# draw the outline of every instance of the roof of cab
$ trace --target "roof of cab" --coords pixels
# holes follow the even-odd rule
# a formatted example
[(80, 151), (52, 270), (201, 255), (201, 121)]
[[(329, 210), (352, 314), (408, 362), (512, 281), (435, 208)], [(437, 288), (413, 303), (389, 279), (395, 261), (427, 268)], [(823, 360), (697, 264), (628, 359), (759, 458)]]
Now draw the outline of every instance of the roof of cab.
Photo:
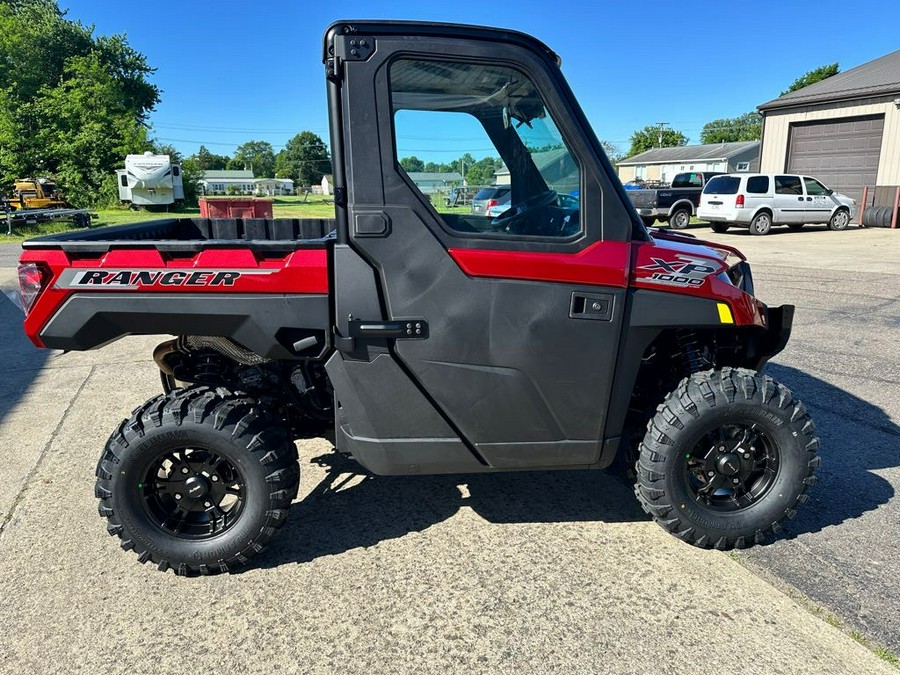
[(329, 46), (336, 34), (363, 34), (372, 36), (391, 35), (477, 39), (518, 44), (537, 52), (541, 52), (549, 56), (557, 65), (561, 67), (561, 58), (545, 44), (536, 38), (523, 32), (506, 29), (463, 24), (390, 20), (340, 20), (332, 23), (325, 31), (323, 49), (323, 62), (329, 58)]

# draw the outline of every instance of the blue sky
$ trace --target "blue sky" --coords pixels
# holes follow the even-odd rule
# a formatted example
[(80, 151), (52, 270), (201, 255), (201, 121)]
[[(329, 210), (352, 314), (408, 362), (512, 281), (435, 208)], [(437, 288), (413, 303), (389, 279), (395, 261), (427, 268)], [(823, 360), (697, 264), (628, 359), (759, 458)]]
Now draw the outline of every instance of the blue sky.
[[(154, 134), (189, 155), (203, 143), (213, 152), (230, 155), (238, 144), (251, 139), (270, 141), (277, 151), (294, 133), (309, 129), (328, 141), (321, 39), (325, 26), (337, 19), (387, 18), (456, 22), (499, 26), (532, 33), (561, 55), (565, 74), (599, 137), (627, 150), (632, 131), (664, 120), (698, 144), (702, 125), (716, 118), (737, 116), (780, 94), (799, 74), (837, 60), (843, 71), (899, 48), (900, 3), (863, 0), (851, 3), (828, 0), (783, 2), (603, 2), (551, 0), (419, 2), (290, 1), (283, 2), (158, 0), (141, 3), (106, 0), (59, 0), (69, 17), (95, 26), (99, 34), (126, 32), (130, 43), (158, 69), (152, 80), (163, 90), (161, 102), (151, 117)], [(449, 160), (447, 145), (423, 135), (409, 142), (411, 153), (428, 160)]]

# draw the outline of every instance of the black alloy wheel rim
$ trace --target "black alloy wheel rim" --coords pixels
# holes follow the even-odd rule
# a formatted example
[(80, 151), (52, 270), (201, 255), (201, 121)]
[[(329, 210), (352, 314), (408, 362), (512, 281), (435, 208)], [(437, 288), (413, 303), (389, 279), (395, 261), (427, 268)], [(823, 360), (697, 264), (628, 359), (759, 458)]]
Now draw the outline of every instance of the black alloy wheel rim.
[(779, 467), (779, 456), (778, 447), (765, 432), (760, 429), (757, 423), (747, 421), (722, 425), (703, 435), (685, 455), (684, 470), (684, 480), (689, 494), (697, 504), (717, 512), (732, 512), (747, 508), (761, 500), (769, 491), (774, 483)]
[(246, 489), (243, 477), (236, 467), (223, 456), (204, 448), (190, 447), (167, 451), (152, 462), (139, 485), (145, 511), (156, 526), (168, 534), (187, 539), (200, 540), (215, 537), (229, 529), (238, 521), (246, 503)]

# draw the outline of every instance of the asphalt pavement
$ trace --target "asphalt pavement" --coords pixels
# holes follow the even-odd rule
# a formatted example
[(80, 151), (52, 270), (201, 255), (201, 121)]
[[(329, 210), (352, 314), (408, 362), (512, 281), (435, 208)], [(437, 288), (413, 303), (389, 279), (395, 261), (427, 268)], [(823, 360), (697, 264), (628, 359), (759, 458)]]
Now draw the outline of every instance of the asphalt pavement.
[[(129, 338), (95, 352), (66, 354), (33, 349), (21, 334), (20, 311), (0, 295), (0, 462), (4, 468), (0, 493), (0, 555), (0, 672), (383, 672), (388, 671), (605, 672), (894, 673), (888, 664), (785, 593), (795, 589), (895, 651), (899, 649), (900, 509), (895, 494), (900, 485), (900, 344), (900, 233), (869, 231), (780, 233), (761, 238), (697, 228), (690, 232), (738, 246), (752, 261), (759, 297), (772, 304), (797, 304), (793, 341), (768, 369), (798, 393), (810, 409), (822, 438), (822, 477), (809, 502), (776, 542), (734, 556), (685, 546), (648, 521), (621, 480), (596, 471), (440, 477), (368, 477), (336, 456), (328, 439), (301, 441), (301, 493), (281, 534), (247, 572), (186, 580), (139, 565), (106, 534), (92, 494), (94, 464), (109, 433), (129, 411), (159, 390), (150, 353), (158, 338)], [(11, 287), (18, 247), (0, 246), (0, 288)]]

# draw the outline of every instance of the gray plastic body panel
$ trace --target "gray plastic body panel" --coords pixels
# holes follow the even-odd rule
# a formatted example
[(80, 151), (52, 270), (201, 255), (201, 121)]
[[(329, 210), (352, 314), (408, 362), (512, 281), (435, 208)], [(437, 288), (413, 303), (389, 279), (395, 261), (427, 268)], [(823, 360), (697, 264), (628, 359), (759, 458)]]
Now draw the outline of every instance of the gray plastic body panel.
[(292, 349), (294, 342), (309, 335), (316, 335), (320, 342), (311, 354), (322, 353), (330, 343), (329, 329), (330, 319), (328, 296), (318, 295), (143, 293), (76, 293), (66, 300), (41, 331), (40, 338), (48, 348), (67, 350), (86, 350), (100, 347), (126, 335), (157, 334), (221, 336), (228, 337), (264, 357), (275, 359), (290, 359), (300, 357)]

